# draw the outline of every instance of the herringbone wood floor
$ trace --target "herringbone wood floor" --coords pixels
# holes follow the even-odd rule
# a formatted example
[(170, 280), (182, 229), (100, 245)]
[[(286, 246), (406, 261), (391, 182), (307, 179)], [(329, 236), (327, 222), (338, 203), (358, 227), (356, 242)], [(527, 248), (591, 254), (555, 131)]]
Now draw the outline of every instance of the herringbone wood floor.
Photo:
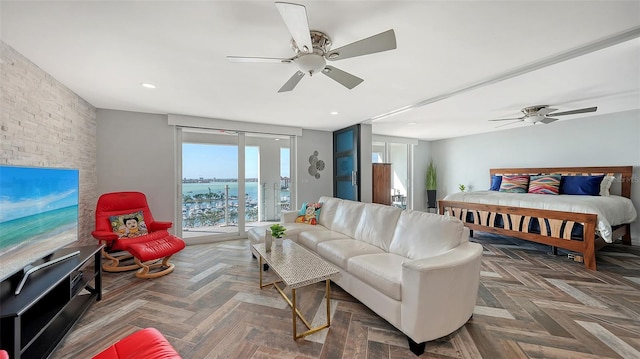
[[(143, 327), (154, 327), (160, 330), (184, 358), (416, 358), (409, 350), (405, 336), (337, 286), (332, 284), (332, 328), (298, 341), (291, 339), (291, 310), (273, 288), (258, 289), (258, 262), (248, 254), (248, 241), (239, 240), (214, 244), (190, 246), (172, 258), (177, 268), (172, 274), (156, 279), (144, 280), (135, 278), (132, 273), (104, 273), (104, 299), (93, 305), (54, 354), (52, 358), (89, 358), (119, 339)], [(485, 247), (477, 306), (473, 318), (462, 328), (446, 337), (427, 343), (425, 358), (640, 358), (640, 250), (619, 245), (609, 246), (598, 253), (599, 272), (587, 271), (582, 264), (568, 260), (566, 256), (548, 256), (543, 246), (513, 239), (477, 234), (474, 240)], [(317, 285), (298, 291), (298, 301), (306, 317), (322, 320), (324, 284)]]

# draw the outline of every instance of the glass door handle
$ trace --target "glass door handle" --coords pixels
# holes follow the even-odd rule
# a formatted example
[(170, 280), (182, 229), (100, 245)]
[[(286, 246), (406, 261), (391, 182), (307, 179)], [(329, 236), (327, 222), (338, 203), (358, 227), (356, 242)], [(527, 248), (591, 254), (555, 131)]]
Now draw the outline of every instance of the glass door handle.
[(351, 178), (351, 180), (352, 186), (356, 186), (357, 184), (357, 180), (356, 171), (352, 171)]

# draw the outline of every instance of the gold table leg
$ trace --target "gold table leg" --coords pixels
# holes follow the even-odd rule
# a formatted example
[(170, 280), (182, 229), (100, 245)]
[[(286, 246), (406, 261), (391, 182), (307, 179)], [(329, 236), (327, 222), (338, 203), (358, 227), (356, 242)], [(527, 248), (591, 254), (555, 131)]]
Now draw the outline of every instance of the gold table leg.
[[(298, 309), (296, 303), (296, 289), (292, 289), (292, 296), (291, 300), (287, 297), (283, 290), (276, 285), (274, 286), (280, 293), (287, 302), (292, 308), (293, 334), (294, 340), (296, 340), (330, 327), (330, 281), (328, 278), (326, 281), (326, 306), (327, 318), (326, 323), (320, 326), (316, 327), (311, 327), (311, 325)], [(302, 333), (298, 334), (297, 331), (297, 317), (301, 320), (307, 328), (308, 330)]]
[(259, 256), (259, 284), (261, 289), (265, 287), (273, 285), (274, 287), (278, 287), (274, 284), (282, 282), (280, 279), (280, 281), (276, 281), (264, 284), (263, 283), (263, 260), (262, 256)]
[[(282, 281), (275, 281), (267, 284), (263, 284), (263, 276), (262, 272), (263, 264), (263, 260), (262, 256), (259, 256), (259, 284), (261, 289), (267, 286), (273, 285), (273, 286), (280, 294), (287, 303), (292, 309), (292, 322), (293, 336), (294, 340), (299, 339), (327, 328), (330, 326), (330, 279), (326, 279), (326, 287), (325, 291), (326, 303), (326, 310), (327, 318), (326, 323), (318, 327), (312, 328), (311, 325), (298, 309), (296, 302), (296, 288), (291, 288), (292, 296), (291, 300), (284, 291), (284, 288), (281, 288), (276, 284)], [(308, 330), (299, 334), (297, 332), (297, 317), (301, 320)]]

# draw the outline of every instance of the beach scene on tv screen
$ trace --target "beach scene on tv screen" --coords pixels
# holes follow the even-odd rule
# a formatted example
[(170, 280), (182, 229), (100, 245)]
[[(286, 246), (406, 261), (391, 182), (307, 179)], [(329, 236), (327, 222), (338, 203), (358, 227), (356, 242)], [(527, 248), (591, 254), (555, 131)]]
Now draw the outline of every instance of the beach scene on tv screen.
[(77, 239), (78, 227), (78, 171), (73, 169), (62, 169), (0, 166), (0, 262), (0, 279), (16, 272), (26, 265)]

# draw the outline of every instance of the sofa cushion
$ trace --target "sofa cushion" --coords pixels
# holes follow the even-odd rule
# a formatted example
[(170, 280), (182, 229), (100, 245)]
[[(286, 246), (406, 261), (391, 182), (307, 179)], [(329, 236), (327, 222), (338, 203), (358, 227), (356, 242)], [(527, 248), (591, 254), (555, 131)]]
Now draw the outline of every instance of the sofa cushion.
[(318, 223), (324, 226), (329, 229), (332, 229), (332, 224), (334, 220), (338, 206), (341, 201), (341, 199), (330, 197), (322, 196), (319, 200), (320, 203), (322, 203), (322, 209), (320, 213)]
[(368, 254), (385, 253), (382, 249), (364, 242), (353, 239), (339, 239), (335, 240), (327, 241), (317, 244), (317, 253), (321, 255), (324, 259), (337, 265), (343, 269), (347, 269), (347, 263), (350, 258), (356, 256)]
[(352, 239), (341, 233), (325, 229), (326, 230), (306, 231), (300, 233), (298, 237), (298, 242), (311, 250), (316, 251), (318, 244), (326, 241), (340, 239)]
[(401, 214), (397, 224), (389, 250), (392, 253), (397, 254), (412, 259), (418, 259), (434, 256), (449, 250), (459, 245), (463, 234), (463, 223), (456, 218), (448, 216), (409, 210), (405, 210)]
[(339, 232), (355, 239), (355, 233), (361, 218), (365, 203), (346, 200), (340, 200), (340, 201), (337, 207), (336, 213), (330, 228), (331, 230)]
[(400, 208), (376, 204), (367, 204), (363, 209), (361, 218), (355, 234), (355, 238), (376, 246), (388, 252), (389, 248), (399, 216), (402, 211)]
[(348, 260), (348, 272), (359, 279), (378, 290), (390, 298), (397, 300), (401, 300), (402, 262), (409, 260), (405, 257), (390, 253), (375, 254), (361, 255), (353, 257)]

